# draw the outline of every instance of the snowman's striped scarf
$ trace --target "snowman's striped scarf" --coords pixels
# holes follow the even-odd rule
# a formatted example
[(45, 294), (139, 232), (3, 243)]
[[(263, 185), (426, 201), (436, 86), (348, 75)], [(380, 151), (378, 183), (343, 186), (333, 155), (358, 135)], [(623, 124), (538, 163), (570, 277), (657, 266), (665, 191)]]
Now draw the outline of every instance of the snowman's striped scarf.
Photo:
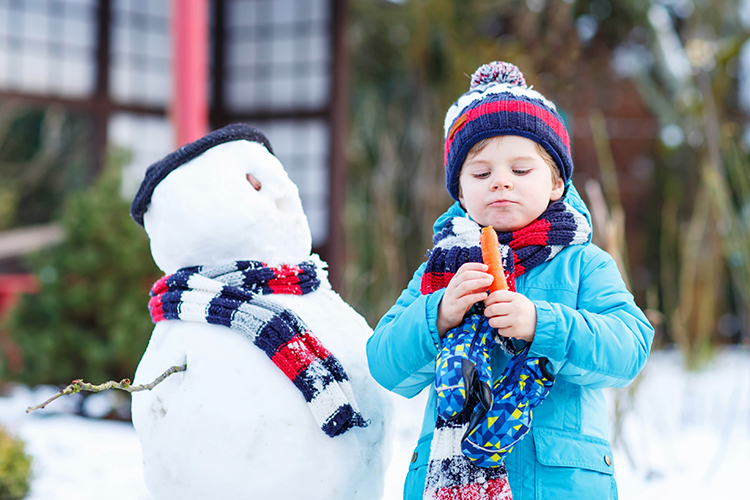
[(213, 267), (200, 266), (184, 268), (171, 275), (163, 276), (152, 287), (149, 307), (153, 321), (172, 320), (192, 321), (226, 326), (240, 332), (261, 349), (301, 392), (315, 420), (327, 435), (333, 437), (341, 434), (354, 427), (363, 427), (369, 424), (359, 412), (347, 374), (335, 356), (327, 350), (296, 314), (262, 297), (274, 293), (303, 294), (316, 290), (320, 285), (315, 266), (312, 262), (274, 267), (255, 261), (238, 261), (228, 265)]

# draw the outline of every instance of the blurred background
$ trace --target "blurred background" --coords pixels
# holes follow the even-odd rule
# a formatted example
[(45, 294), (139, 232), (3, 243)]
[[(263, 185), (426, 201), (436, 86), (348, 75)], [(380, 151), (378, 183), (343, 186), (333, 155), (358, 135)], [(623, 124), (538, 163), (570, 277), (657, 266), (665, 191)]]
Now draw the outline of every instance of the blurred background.
[[(594, 241), (614, 256), (629, 288), (657, 330), (653, 348), (673, 360), (681, 378), (729, 365), (722, 353), (741, 354), (737, 366), (747, 367), (750, 338), (750, 49), (750, 0), (171, 0), (1, 0), (0, 5), (0, 382), (6, 389), (66, 384), (76, 377), (96, 382), (131, 377), (152, 332), (146, 305), (149, 286), (161, 275), (152, 262), (145, 232), (129, 219), (128, 207), (147, 167), (178, 147), (222, 125), (242, 121), (262, 128), (300, 191), (317, 252), (329, 263), (333, 287), (374, 327), (382, 314), (392, 305), (431, 246), (432, 223), (451, 203), (444, 186), (442, 125), (446, 109), (469, 87), (469, 75), (480, 65), (493, 59), (514, 62), (532, 86), (557, 104), (571, 134), (576, 184), (594, 216)], [(633, 411), (639, 386), (636, 382), (626, 391), (611, 393), (615, 440), (626, 438), (626, 414)], [(129, 420), (126, 398), (94, 412), (79, 398), (70, 410), (84, 415)], [(750, 394), (750, 381), (730, 372), (741, 394)], [(739, 416), (746, 434), (750, 413)]]

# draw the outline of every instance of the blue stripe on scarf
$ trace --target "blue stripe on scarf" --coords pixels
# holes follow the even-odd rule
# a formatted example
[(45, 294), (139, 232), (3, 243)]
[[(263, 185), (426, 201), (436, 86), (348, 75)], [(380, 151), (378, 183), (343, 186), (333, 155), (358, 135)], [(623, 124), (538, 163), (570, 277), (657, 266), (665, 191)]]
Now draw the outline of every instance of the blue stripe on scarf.
[(294, 337), (296, 333), (283, 318), (278, 315), (274, 315), (270, 321), (261, 328), (255, 341), (256, 346), (263, 350), (269, 358), (273, 357), (279, 349), (282, 346)]
[(314, 399), (319, 393), (319, 392), (315, 386), (318, 382), (322, 388), (328, 387), (331, 384), (336, 382), (335, 378), (331, 373), (320, 374), (316, 373), (314, 377), (306, 370), (299, 373), (293, 381), (294, 385), (298, 388), (305, 398), (308, 403)]
[(164, 317), (166, 319), (178, 320), (179, 319), (182, 290), (168, 291), (162, 296)]
[(355, 426), (363, 427), (368, 425), (368, 422), (364, 420), (362, 416), (352, 408), (348, 403), (338, 409), (340, 410), (324, 425), (323, 429), (326, 434), (335, 433), (339, 434), (348, 430)]

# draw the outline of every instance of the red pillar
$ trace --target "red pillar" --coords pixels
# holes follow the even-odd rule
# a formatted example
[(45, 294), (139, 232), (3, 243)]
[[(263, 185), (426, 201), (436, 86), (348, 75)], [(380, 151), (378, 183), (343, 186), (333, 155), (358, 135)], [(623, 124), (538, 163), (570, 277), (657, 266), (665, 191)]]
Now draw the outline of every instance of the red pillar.
[(176, 136), (177, 148), (202, 137), (208, 132), (208, 56), (209, 34), (209, 9), (208, 0), (172, 0), (173, 38), (173, 77), (174, 99), (172, 113)]

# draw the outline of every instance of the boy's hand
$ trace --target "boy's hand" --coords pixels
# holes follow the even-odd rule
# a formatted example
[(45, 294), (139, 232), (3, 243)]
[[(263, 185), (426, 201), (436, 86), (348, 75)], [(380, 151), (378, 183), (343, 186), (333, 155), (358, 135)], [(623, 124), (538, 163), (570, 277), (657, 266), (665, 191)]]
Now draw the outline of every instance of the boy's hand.
[(438, 309), (437, 322), (438, 333), (441, 338), (452, 328), (459, 325), (467, 311), (476, 303), (487, 298), (487, 290), (493, 279), (487, 271), (488, 267), (484, 264), (470, 262), (462, 265), (451, 280), (446, 288)]
[(533, 342), (536, 326), (536, 309), (534, 304), (524, 295), (506, 290), (499, 290), (489, 295), (485, 301), (485, 314), (489, 319), (489, 326), (497, 328), (500, 335), (519, 339), (529, 342)]

